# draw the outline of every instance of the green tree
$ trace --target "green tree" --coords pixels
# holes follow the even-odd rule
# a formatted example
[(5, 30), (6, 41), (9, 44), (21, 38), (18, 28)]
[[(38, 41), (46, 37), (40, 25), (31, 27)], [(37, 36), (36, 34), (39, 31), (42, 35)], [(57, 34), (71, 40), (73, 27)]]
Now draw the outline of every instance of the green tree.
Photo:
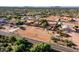
[(29, 47), (30, 48), (32, 44), (30, 43), (26, 40), (24, 39), (26, 38), (17, 38), (17, 41), (15, 42), (16, 48), (13, 50), (19, 51), (17, 52), (22, 51), (29, 51)]
[(45, 43), (36, 43), (35, 45), (34, 43), (30, 50), (32, 52), (41, 52), (50, 51), (51, 48), (50, 45), (49, 45)]
[(46, 19), (42, 19), (39, 21), (39, 25), (40, 25), (44, 28), (48, 27), (49, 25), (48, 21)]
[(28, 44), (27, 40), (26, 40), (22, 38), (15, 38), (17, 39), (16, 43), (17, 45), (24, 44)]
[(15, 42), (16, 41), (16, 37), (12, 36), (11, 36), (9, 40), (9, 42)]
[(7, 52), (9, 52), (13, 50), (11, 46), (7, 46), (6, 49)]
[(22, 52), (26, 50), (26, 48), (24, 44), (20, 44), (20, 45), (15, 46), (14, 51), (17, 52)]

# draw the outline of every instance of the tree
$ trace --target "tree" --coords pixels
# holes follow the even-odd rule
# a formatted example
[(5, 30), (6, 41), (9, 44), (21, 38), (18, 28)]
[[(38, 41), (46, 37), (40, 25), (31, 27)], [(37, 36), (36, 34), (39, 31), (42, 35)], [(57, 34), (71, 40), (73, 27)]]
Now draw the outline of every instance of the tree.
[(9, 52), (13, 50), (11, 46), (7, 46), (6, 49), (7, 52)]
[(0, 29), (4, 29), (6, 28), (0, 25)]
[(25, 21), (19, 20), (16, 22), (16, 25), (24, 25), (25, 23)]
[(39, 21), (39, 25), (40, 25), (44, 28), (48, 27), (49, 25), (48, 21), (46, 19), (42, 19)]
[(24, 44), (28, 44), (27, 40), (26, 40), (22, 38), (15, 38), (17, 39), (16, 43), (17, 45)]
[(2, 52), (3, 51), (8, 52), (13, 51), (20, 52), (29, 51), (29, 50), (32, 45), (33, 44), (29, 43), (26, 39), (25, 41), (25, 38), (18, 37), (14, 36), (8, 36), (0, 35), (0, 51)]
[(63, 24), (62, 23), (61, 19), (59, 19), (56, 23), (53, 29), (54, 30), (56, 31), (61, 29)]
[(9, 40), (9, 42), (15, 42), (16, 41), (16, 37), (12, 36), (11, 36)]
[(0, 35), (0, 38), (2, 38), (2, 35)]
[(11, 17), (13, 16), (9, 15), (5, 17), (8, 19), (6, 20), (11, 20), (13, 18)]
[(45, 43), (36, 43), (35, 45), (34, 43), (30, 50), (32, 52), (41, 52), (50, 51), (51, 49), (50, 45), (49, 45)]
[(60, 40), (59, 36), (54, 36), (56, 37), (52, 36), (51, 39), (52, 40), (55, 42), (61, 41)]
[(75, 26), (72, 28), (74, 28), (77, 33), (77, 29), (79, 28), (79, 26)]
[(14, 51), (17, 52), (22, 52), (26, 50), (26, 48), (24, 44), (20, 44), (20, 45), (15, 46)]
[[(16, 40), (15, 45), (18, 46), (14, 49), (17, 51), (29, 51), (29, 47), (30, 48), (32, 44), (30, 43), (26, 40), (24, 39), (26, 38), (17, 38), (17, 42)], [(22, 49), (20, 49), (21, 46)]]
[(75, 44), (71, 41), (66, 39), (65, 41), (64, 39), (64, 43), (69, 47), (72, 47), (77, 45)]

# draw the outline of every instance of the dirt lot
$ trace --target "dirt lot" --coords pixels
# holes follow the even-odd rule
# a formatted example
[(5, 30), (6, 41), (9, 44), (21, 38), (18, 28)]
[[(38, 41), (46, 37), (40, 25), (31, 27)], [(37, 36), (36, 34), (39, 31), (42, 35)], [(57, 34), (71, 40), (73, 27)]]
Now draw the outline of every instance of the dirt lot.
[(62, 16), (64, 17), (56, 16), (52, 16), (52, 15), (46, 18), (48, 21), (56, 21), (61, 18), (63, 21), (66, 20), (64, 21), (69, 20), (72, 18), (68, 17)]
[(51, 34), (52, 32), (51, 31), (49, 32), (44, 29), (36, 27), (31, 26), (27, 26), (26, 29), (27, 30), (22, 30), (20, 29), (16, 31), (16, 34), (23, 37), (31, 38), (35, 40), (47, 42), (50, 40)]

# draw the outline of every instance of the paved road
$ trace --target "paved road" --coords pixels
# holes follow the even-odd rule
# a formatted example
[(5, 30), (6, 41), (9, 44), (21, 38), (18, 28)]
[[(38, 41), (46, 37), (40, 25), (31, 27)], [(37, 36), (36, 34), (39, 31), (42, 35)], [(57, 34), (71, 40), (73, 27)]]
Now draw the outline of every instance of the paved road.
[[(71, 48), (66, 47), (55, 44), (50, 44), (52, 49), (57, 50), (55, 51), (67, 52), (79, 52), (79, 50), (75, 50)], [(26, 38), (27, 41), (33, 43), (41, 43), (43, 41), (38, 41), (28, 38)], [(0, 35), (4, 35), (9, 36), (13, 34), (7, 33), (0, 31)], [(46, 43), (45, 41), (44, 43)]]
[(71, 48), (59, 45), (55, 44), (51, 44), (51, 47), (56, 50), (58, 51), (65, 52), (79, 52), (78, 50), (75, 50)]
[[(63, 52), (79, 52), (79, 50), (71, 49), (73, 48), (66, 47), (56, 44), (50, 44), (52, 49)], [(27, 38), (25, 39), (29, 41), (27, 42), (36, 43), (40, 43), (42, 41), (38, 41), (31, 39)], [(44, 43), (46, 43), (45, 41)]]
[(0, 35), (11, 36), (12, 34), (12, 33), (1, 31), (0, 30)]

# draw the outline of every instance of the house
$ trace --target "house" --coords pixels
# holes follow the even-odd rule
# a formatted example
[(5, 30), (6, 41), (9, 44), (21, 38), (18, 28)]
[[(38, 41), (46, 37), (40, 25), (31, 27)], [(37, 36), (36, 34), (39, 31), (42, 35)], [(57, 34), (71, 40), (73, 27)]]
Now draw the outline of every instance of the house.
[(66, 31), (64, 32), (69, 32), (67, 33), (72, 32), (72, 28), (71, 30), (72, 27), (68, 25), (64, 25), (63, 24), (62, 29)]
[(76, 22), (79, 21), (75, 18), (73, 18), (69, 21), (72, 22)]
[(6, 24), (8, 21), (4, 18), (0, 18), (0, 24)]
[(37, 20), (41, 18), (41, 15), (36, 15), (35, 18)]
[(27, 20), (29, 18), (27, 16), (23, 16), (22, 18), (21, 16), (21, 20)]

